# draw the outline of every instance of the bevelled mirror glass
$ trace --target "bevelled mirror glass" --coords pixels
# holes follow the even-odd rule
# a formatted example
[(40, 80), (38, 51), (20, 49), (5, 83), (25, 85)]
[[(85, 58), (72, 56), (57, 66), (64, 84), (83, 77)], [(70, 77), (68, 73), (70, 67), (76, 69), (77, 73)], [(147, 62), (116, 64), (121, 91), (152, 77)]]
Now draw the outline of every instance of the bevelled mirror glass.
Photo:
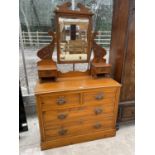
[(87, 19), (79, 18), (69, 18), (59, 17), (59, 21), (58, 19), (59, 24), (59, 28), (60, 36), (59, 40), (60, 52), (60, 61), (66, 62), (71, 61), (86, 61), (88, 56), (88, 31), (89, 20)]

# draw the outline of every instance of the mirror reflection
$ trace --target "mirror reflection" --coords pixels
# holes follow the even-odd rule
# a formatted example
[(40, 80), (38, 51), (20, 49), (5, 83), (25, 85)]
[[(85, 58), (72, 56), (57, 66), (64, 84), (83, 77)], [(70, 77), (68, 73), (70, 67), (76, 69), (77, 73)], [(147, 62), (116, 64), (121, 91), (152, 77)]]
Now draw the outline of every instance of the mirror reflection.
[(81, 19), (63, 18), (59, 18), (60, 36), (60, 60), (63, 61), (86, 61), (87, 59), (87, 48), (88, 44), (87, 37), (88, 24), (89, 20), (87, 19)]

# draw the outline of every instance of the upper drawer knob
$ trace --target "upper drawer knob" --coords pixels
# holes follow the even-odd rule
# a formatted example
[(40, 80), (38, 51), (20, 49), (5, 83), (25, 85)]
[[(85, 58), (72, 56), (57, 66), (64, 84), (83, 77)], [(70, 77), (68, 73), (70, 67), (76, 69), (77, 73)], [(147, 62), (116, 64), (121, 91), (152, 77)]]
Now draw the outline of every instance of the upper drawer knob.
[(102, 100), (104, 96), (103, 93), (98, 93), (96, 96), (96, 100)]
[(64, 97), (59, 97), (56, 102), (57, 102), (57, 104), (61, 105), (66, 103), (66, 101)]

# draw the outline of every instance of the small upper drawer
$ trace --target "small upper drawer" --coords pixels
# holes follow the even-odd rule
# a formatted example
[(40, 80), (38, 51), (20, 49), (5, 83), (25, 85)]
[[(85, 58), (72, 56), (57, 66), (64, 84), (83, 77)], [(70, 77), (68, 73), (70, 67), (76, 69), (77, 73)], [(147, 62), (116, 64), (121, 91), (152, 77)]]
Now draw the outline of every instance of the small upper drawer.
[(50, 94), (43, 95), (39, 98), (41, 98), (42, 108), (43, 111), (47, 111), (53, 109), (53, 108), (55, 109), (59, 109), (67, 107), (72, 107), (77, 106), (80, 102), (80, 94), (62, 94), (62, 95), (52, 93)]
[(111, 71), (111, 67), (110, 66), (108, 67), (99, 67), (95, 69), (97, 69), (97, 73), (110, 73)]
[(38, 73), (39, 77), (53, 77), (57, 76), (57, 71), (55, 70), (38, 70)]
[(103, 100), (109, 98), (115, 98), (116, 88), (106, 88), (102, 89), (99, 89), (89, 92), (84, 93), (83, 98), (84, 96), (84, 102), (86, 103), (90, 102), (88, 103), (93, 102), (94, 102), (94, 101), (99, 103), (99, 102), (103, 103)]

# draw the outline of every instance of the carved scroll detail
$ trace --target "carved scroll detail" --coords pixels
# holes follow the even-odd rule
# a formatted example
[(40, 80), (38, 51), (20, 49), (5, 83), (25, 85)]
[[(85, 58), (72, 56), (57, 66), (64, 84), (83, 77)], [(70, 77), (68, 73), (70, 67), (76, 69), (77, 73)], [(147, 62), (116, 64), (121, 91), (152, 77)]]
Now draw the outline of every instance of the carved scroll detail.
[(57, 10), (60, 10), (58, 11), (63, 10), (68, 10), (71, 5), (71, 2), (66, 2), (61, 5), (57, 5)]
[(95, 33), (92, 33), (92, 48), (94, 53), (94, 57), (92, 61), (92, 62), (97, 63), (105, 63), (106, 61), (107, 60), (103, 57), (106, 55), (106, 50), (96, 43), (94, 39), (95, 39), (95, 38), (98, 33), (97, 32), (93, 32)]
[(63, 11), (68, 12), (73, 12), (77, 11), (75, 12), (86, 13), (90, 13), (91, 12), (89, 8), (85, 7), (83, 4), (79, 3), (77, 3), (77, 8), (79, 9), (75, 10), (70, 10), (70, 8), (72, 4), (71, 2), (67, 2), (61, 5), (57, 5), (57, 7), (56, 11), (61, 12), (65, 12)]
[(83, 4), (79, 3), (77, 3), (77, 7), (79, 8), (81, 12), (90, 12), (90, 9), (85, 7)]
[(54, 32), (50, 31), (48, 34), (51, 36), (52, 36), (52, 42), (48, 45), (38, 51), (37, 54), (38, 57), (43, 60), (47, 59), (51, 59), (52, 61), (52, 57), (55, 45), (56, 40), (56, 36)]

